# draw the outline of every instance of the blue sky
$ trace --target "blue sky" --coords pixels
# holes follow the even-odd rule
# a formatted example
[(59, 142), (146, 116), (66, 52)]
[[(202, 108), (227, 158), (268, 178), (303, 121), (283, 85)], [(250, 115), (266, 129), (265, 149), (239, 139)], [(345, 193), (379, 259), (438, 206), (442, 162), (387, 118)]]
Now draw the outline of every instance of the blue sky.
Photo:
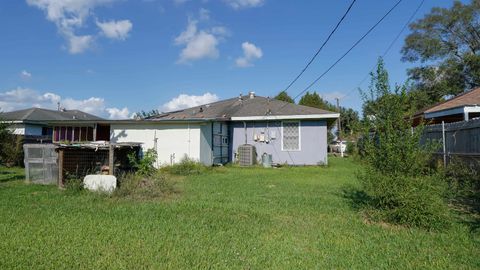
[[(130, 117), (133, 112), (152, 109), (169, 110), (236, 96), (251, 91), (263, 96), (273, 96), (288, 85), (319, 47), (349, 4), (350, 0), (325, 1), (217, 0), (21, 0), (0, 2), (0, 110), (7, 111), (35, 106), (55, 109), (58, 101), (66, 109), (79, 109), (109, 118)], [(359, 110), (362, 106), (357, 90), (352, 91), (369, 71), (412, 14), (421, 0), (404, 0), (390, 16), (339, 64), (312, 88), (328, 100), (340, 96), (342, 105)], [(337, 59), (343, 53), (397, 1), (358, 0), (343, 23), (309, 69), (289, 90), (290, 96), (295, 96)], [(411, 64), (401, 62), (400, 50), (403, 43), (403, 36), (395, 45), (385, 60), (393, 83), (402, 83), (406, 77), (406, 70)], [(420, 18), (434, 6), (450, 7), (452, 0), (426, 0), (416, 17)]]

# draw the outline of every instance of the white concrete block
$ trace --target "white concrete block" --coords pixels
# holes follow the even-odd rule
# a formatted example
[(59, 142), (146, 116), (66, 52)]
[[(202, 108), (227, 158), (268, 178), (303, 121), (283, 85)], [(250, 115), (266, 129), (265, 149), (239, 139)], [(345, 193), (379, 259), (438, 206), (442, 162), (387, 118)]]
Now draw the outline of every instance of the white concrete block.
[(113, 192), (117, 185), (117, 180), (115, 176), (109, 175), (86, 175), (83, 181), (84, 185), (85, 188), (92, 191), (100, 191), (109, 193)]

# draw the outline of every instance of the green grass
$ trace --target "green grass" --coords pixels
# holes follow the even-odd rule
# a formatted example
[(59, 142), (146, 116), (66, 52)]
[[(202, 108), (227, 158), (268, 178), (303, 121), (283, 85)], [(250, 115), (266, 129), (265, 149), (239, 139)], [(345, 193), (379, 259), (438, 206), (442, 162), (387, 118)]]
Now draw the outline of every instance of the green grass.
[(25, 178), (24, 169), (15, 167), (16, 168), (9, 168), (0, 166), (0, 183), (17, 180), (24, 180)]
[(353, 173), (359, 168), (350, 160), (332, 159), (329, 167), (282, 168), (278, 169), (244, 168), (221, 168), (183, 179), (183, 193), (175, 199), (137, 202), (130, 200), (120, 200), (88, 193), (70, 194), (50, 186), (27, 185), (20, 181), (0, 181), (0, 269), (18, 268), (27, 269), (70, 269), (74, 268), (109, 269), (135, 269), (146, 268), (169, 269), (214, 268), (227, 269), (328, 269), (335, 268), (352, 269), (392, 268), (405, 269), (480, 269), (480, 244), (478, 232), (472, 232), (466, 224), (456, 223), (446, 232), (428, 232), (423, 230), (366, 223), (345, 193), (357, 184)]

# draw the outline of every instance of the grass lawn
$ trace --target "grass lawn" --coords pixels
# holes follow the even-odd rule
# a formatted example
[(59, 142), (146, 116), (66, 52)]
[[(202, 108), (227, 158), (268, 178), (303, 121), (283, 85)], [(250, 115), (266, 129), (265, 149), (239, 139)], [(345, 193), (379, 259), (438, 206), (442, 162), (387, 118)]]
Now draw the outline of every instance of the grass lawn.
[(457, 223), (446, 232), (434, 232), (390, 226), (366, 224), (344, 191), (357, 186), (354, 175), (359, 166), (350, 161), (331, 158), (329, 167), (262, 169), (222, 168), (183, 180), (181, 196), (162, 201), (139, 202), (115, 199), (90, 193), (71, 194), (51, 186), (27, 185), (12, 174), (0, 173), (0, 269), (18, 268), (33, 269), (91, 268), (128, 269), (153, 268), (163, 269), (194, 268), (279, 269), (384, 268), (414, 269), (480, 269), (480, 239), (478, 231), (473, 231), (465, 224)]

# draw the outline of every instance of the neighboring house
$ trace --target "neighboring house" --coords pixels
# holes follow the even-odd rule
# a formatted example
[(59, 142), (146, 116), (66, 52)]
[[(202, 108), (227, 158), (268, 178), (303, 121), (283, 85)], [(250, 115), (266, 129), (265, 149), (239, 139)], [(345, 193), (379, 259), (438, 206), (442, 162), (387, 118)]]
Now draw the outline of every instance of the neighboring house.
[(443, 102), (438, 103), (428, 108), (418, 112), (414, 116), (414, 124), (415, 126), (422, 122), (422, 121), (431, 124), (436, 124), (444, 122), (447, 123), (463, 121), (466, 121), (470, 119), (480, 117), (480, 87), (463, 93)]
[(0, 113), (0, 121), (2, 121), (10, 123), (10, 128), (14, 134), (24, 136), (26, 142), (39, 142), (44, 143), (48, 142), (71, 141), (71, 142), (78, 141), (109, 140), (110, 134), (109, 126), (98, 123), (105, 120), (99, 117), (77, 110), (51, 110), (39, 108), (31, 108), (10, 112)]
[(297, 165), (310, 165), (327, 164), (327, 126), (331, 124), (338, 118), (339, 114), (319, 109), (288, 103), (273, 99), (257, 96), (253, 92), (246, 96), (242, 96), (213, 103), (177, 111), (165, 113), (142, 120), (130, 120), (110, 121), (111, 142), (141, 142), (144, 150), (152, 148), (156, 150), (158, 154), (157, 166), (179, 162), (185, 155), (207, 165), (218, 164), (224, 164), (235, 160), (239, 145), (250, 144), (255, 146), (258, 158), (264, 153), (271, 154), (274, 163)]

